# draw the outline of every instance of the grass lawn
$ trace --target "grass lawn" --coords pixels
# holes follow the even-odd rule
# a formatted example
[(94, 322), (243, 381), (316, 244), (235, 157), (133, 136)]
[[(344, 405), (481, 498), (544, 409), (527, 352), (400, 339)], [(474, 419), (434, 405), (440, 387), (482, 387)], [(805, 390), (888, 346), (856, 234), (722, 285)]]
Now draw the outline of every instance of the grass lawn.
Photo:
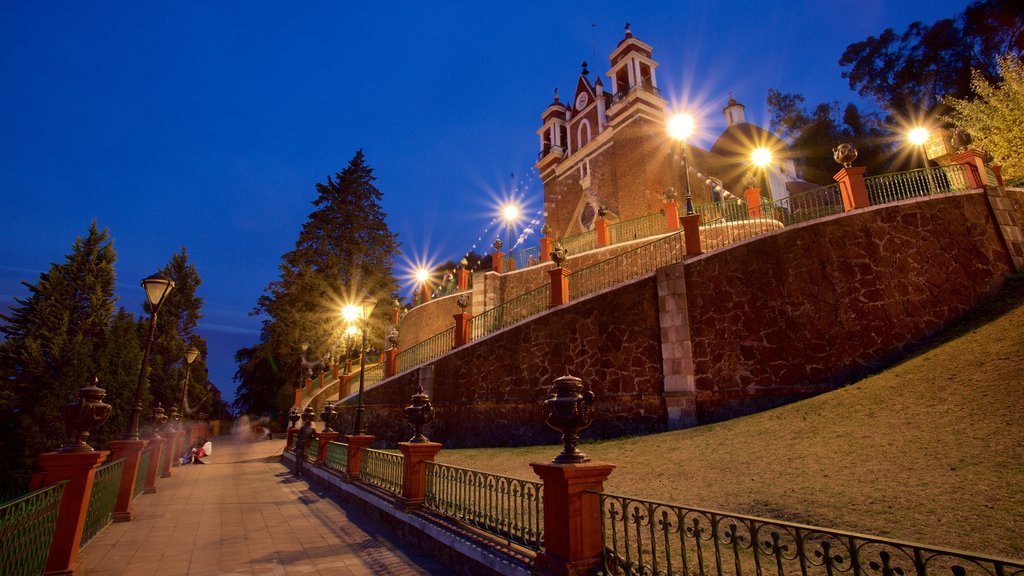
[[(1011, 280), (998, 298), (888, 370), (836, 391), (767, 412), (692, 429), (596, 443), (586, 442), (586, 433), (580, 448), (595, 460), (617, 465), (605, 487), (608, 492), (677, 504), (766, 517), (994, 555), (1024, 559), (1024, 277)], [(557, 433), (552, 430), (552, 446), (516, 448), (443, 450), (437, 457), (438, 462), (535, 480), (529, 462), (548, 461), (561, 450)], [(544, 426), (538, 405), (538, 426)]]

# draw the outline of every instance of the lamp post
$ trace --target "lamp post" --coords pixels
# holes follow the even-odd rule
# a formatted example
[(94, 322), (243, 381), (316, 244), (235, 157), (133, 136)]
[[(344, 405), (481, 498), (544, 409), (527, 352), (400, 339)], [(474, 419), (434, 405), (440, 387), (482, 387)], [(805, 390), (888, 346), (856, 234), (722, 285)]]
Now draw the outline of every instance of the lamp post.
[(518, 219), (520, 214), (519, 208), (515, 203), (509, 202), (502, 208), (502, 216), (506, 223), (508, 231), (508, 257), (511, 261), (513, 244), (512, 240), (513, 232), (513, 226)]
[(365, 429), (363, 419), (363, 413), (365, 409), (363, 402), (363, 397), (365, 381), (365, 365), (366, 339), (368, 319), (376, 304), (376, 298), (369, 297), (363, 300), (361, 306), (357, 307), (353, 305), (346, 306), (347, 313), (343, 313), (346, 317), (358, 314), (362, 322), (362, 339), (360, 349), (360, 364), (359, 387), (354, 429), (354, 435), (359, 436), (365, 435)]
[(768, 148), (762, 147), (758, 147), (751, 152), (751, 160), (754, 165), (758, 167), (760, 175), (758, 185), (761, 186), (762, 182), (770, 203), (774, 198), (772, 194), (770, 179), (768, 177), (767, 171), (772, 159), (772, 153)]
[(125, 440), (136, 440), (140, 439), (139, 430), (139, 422), (142, 409), (142, 400), (147, 378), (148, 359), (151, 349), (155, 331), (157, 315), (159, 309), (174, 286), (175, 282), (161, 273), (157, 273), (142, 280), (141, 284), (145, 291), (151, 314), (151, 319), (141, 364), (139, 377), (129, 420), (123, 438)]
[(199, 354), (199, 350), (193, 346), (191, 346), (185, 350), (186, 369), (186, 373), (182, 389), (182, 398), (181, 405), (184, 412), (190, 413), (187, 407), (187, 389), (189, 381), (190, 371), (191, 365), (198, 356)]
[(415, 271), (415, 279), (419, 286), (420, 294), (420, 304), (426, 303), (429, 299), (429, 290), (430, 270), (422, 266)]
[(930, 176), (930, 170), (928, 170), (928, 162), (927, 153), (925, 149), (925, 145), (930, 136), (929, 129), (920, 126), (912, 128), (908, 131), (907, 136), (908, 141), (920, 150), (924, 171), (925, 178), (927, 183), (929, 192), (934, 194), (934, 186)]
[(358, 327), (353, 324), (349, 323), (346, 328), (345, 333), (345, 347), (344, 370), (344, 374), (349, 374), (350, 372), (348, 366), (349, 365), (350, 351), (353, 338), (358, 331)]
[(694, 213), (688, 175), (689, 171), (687, 155), (686, 142), (687, 138), (692, 134), (695, 128), (695, 121), (691, 115), (684, 113), (680, 113), (675, 115), (669, 119), (667, 126), (669, 134), (677, 142), (682, 160), (682, 164), (683, 172), (682, 176), (685, 195), (686, 215), (693, 215)]

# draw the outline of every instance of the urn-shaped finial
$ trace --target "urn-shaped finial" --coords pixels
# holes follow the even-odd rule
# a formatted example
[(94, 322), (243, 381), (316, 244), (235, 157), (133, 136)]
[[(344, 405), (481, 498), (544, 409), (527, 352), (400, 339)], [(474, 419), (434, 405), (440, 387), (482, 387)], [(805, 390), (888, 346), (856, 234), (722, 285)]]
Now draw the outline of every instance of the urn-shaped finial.
[(590, 426), (593, 420), (595, 396), (591, 390), (585, 390), (581, 379), (568, 375), (555, 379), (552, 388), (552, 396), (544, 402), (544, 415), (546, 423), (552, 428), (562, 433), (563, 451), (552, 462), (561, 464), (570, 464), (587, 462), (591, 459), (577, 449), (579, 432)]
[(112, 409), (111, 405), (104, 403), (103, 400), (106, 394), (105, 390), (97, 386), (98, 380), (94, 378), (92, 386), (80, 388), (78, 399), (62, 406), (61, 413), (64, 421), (68, 428), (72, 430), (72, 439), (57, 451), (64, 453), (89, 452), (95, 450), (86, 443), (91, 431), (102, 425), (109, 417)]
[(180, 423), (181, 415), (176, 406), (171, 406), (167, 412), (167, 419), (164, 426), (164, 430), (169, 431), (176, 431), (180, 429)]
[(148, 438), (159, 438), (158, 432), (164, 425), (169, 420), (162, 405), (162, 403), (159, 403), (151, 409), (151, 413), (149, 417), (149, 429)]
[(394, 327), (392, 327), (388, 334), (387, 339), (390, 348), (397, 348), (399, 344), (400, 336), (398, 329)]
[(291, 424), (290, 428), (296, 428), (296, 425), (300, 418), (300, 414), (297, 407), (293, 406), (290, 411), (288, 418)]
[(673, 202), (677, 197), (677, 193), (673, 187), (669, 187), (664, 191), (664, 196), (667, 202)]
[(320, 420), (324, 423), (323, 432), (333, 432), (334, 407), (332, 402), (326, 402), (320, 415)]
[(460, 266), (462, 269), (466, 269), (468, 267), (469, 263), (468, 259), (464, 257), (459, 262)]
[(957, 128), (952, 131), (951, 141), (953, 148), (959, 152), (966, 150), (972, 144), (973, 139), (969, 132), (962, 128)]
[(546, 237), (550, 237), (552, 230), (551, 226), (546, 223), (542, 226), (541, 230), (542, 234)]
[(597, 211), (597, 215), (601, 218), (605, 218), (607, 216), (608, 212), (608, 211), (606, 207), (602, 205), (601, 207), (600, 205)]
[(424, 391), (421, 385), (417, 384), (416, 392), (412, 396), (412, 404), (404, 409), (407, 420), (414, 426), (415, 436), (408, 441), (411, 443), (425, 443), (430, 441), (422, 432), (423, 427), (433, 419), (434, 411), (429, 397)]
[(851, 167), (853, 161), (857, 158), (858, 154), (857, 150), (849, 143), (840, 143), (833, 151), (834, 158), (836, 162), (841, 164), (847, 168)]
[(471, 299), (469, 293), (461, 293), (457, 298), (456, 303), (464, 313), (471, 303)]
[(301, 414), (301, 418), (303, 425), (310, 424), (316, 419), (316, 414), (315, 416), (314, 410), (311, 406), (307, 406)]
[(503, 244), (501, 240), (500, 239), (496, 239), (492, 244), (493, 248), (497, 251), (500, 251), (503, 246)]
[(560, 242), (555, 242), (552, 252), (550, 254), (552, 260), (558, 268), (561, 268), (563, 263), (567, 259), (568, 255), (568, 250), (563, 247)]

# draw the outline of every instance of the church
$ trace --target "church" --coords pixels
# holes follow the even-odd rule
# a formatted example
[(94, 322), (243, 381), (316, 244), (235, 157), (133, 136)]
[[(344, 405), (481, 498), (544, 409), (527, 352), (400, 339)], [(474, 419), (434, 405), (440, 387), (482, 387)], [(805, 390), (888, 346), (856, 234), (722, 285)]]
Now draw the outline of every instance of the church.
[[(684, 182), (677, 142), (666, 133), (667, 103), (659, 91), (653, 47), (634, 37), (628, 24), (624, 37), (609, 56), (608, 89), (600, 76), (591, 81), (588, 66), (584, 61), (570, 102), (561, 102), (556, 88), (553, 101), (542, 114), (539, 134), (540, 152), (535, 166), (543, 183), (545, 219), (554, 237), (563, 238), (593, 229), (598, 210), (603, 209), (611, 221), (624, 221), (647, 216), (662, 210), (667, 188), (673, 188), (682, 200)], [(791, 194), (817, 186), (798, 179), (792, 160), (785, 158), (786, 146), (778, 136), (745, 120), (744, 106), (731, 97), (723, 110), (728, 126), (708, 151), (686, 144), (689, 186), (694, 205), (725, 201), (741, 201), (743, 189), (760, 188), (762, 201), (780, 201)], [(758, 147), (771, 151), (771, 160), (763, 167), (754, 166), (751, 155)]]

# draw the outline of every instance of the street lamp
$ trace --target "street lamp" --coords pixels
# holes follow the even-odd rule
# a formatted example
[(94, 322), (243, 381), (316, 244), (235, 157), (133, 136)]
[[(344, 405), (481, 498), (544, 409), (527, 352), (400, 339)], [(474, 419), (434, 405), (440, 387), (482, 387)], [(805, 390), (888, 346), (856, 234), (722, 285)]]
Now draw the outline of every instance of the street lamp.
[[(430, 278), (430, 271), (426, 268), (420, 267), (415, 272), (415, 277), (420, 289), (420, 304), (427, 302), (428, 292), (429, 289), (428, 282)], [(352, 306), (352, 308), (358, 310), (358, 307)]]
[(682, 176), (685, 194), (686, 206), (686, 215), (693, 215), (694, 213), (688, 175), (689, 171), (688, 165), (686, 145), (686, 140), (693, 132), (695, 128), (695, 122), (692, 116), (684, 113), (680, 113), (675, 115), (669, 119), (667, 126), (669, 135), (677, 141), (682, 158), (683, 176)]
[(345, 347), (344, 374), (350, 374), (349, 365), (350, 351), (353, 338), (359, 329), (355, 325), (350, 323), (345, 330)]
[(351, 306), (359, 311), (362, 322), (362, 339), (360, 349), (360, 364), (359, 387), (358, 397), (356, 410), (354, 435), (359, 436), (366, 434), (363, 419), (363, 414), (364, 410), (363, 399), (365, 375), (365, 364), (366, 342), (367, 326), (368, 320), (377, 302), (375, 298), (369, 297), (364, 299), (360, 307)]
[[(767, 177), (767, 168), (770, 164), (772, 160), (772, 152), (768, 148), (762, 147), (758, 147), (751, 152), (751, 162), (760, 169), (761, 180), (763, 180), (765, 191), (769, 200), (774, 198), (772, 194), (770, 181)], [(758, 186), (762, 185), (759, 181)]]
[(129, 440), (136, 440), (140, 439), (139, 430), (139, 421), (142, 408), (142, 398), (147, 378), (148, 358), (150, 353), (156, 325), (157, 312), (176, 283), (161, 273), (157, 273), (142, 280), (141, 284), (145, 291), (151, 314), (151, 320), (141, 364), (139, 377), (129, 420), (122, 439)]
[(187, 407), (187, 389), (189, 380), (191, 364), (199, 356), (199, 350), (193, 346), (191, 346), (185, 350), (186, 369), (186, 373), (182, 389), (182, 398), (181, 405), (183, 410), (187, 413), (192, 413)]
[(515, 203), (509, 202), (502, 209), (502, 217), (506, 222), (508, 230), (508, 257), (511, 259), (513, 243), (512, 244), (513, 226), (520, 216), (520, 212), (519, 208)]
[(930, 136), (930, 131), (926, 128), (918, 126), (909, 130), (907, 134), (907, 138), (910, 143), (919, 148), (925, 172), (925, 176), (928, 186), (930, 192), (934, 192), (934, 185), (931, 180), (928, 168), (928, 162), (927, 153), (925, 149), (925, 144), (928, 140)]

